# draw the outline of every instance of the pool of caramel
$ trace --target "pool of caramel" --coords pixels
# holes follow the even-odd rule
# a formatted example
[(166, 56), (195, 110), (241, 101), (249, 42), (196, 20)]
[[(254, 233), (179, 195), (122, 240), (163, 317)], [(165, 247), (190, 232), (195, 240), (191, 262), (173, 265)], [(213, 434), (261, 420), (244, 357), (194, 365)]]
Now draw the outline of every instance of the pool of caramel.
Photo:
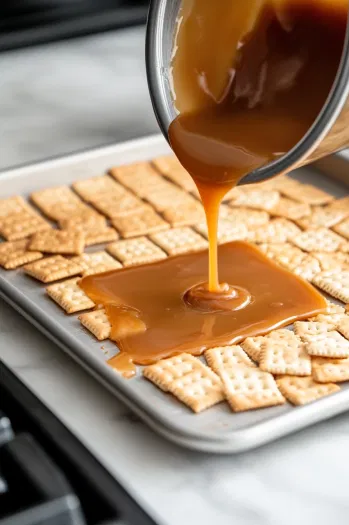
[(249, 292), (250, 300), (245, 307), (234, 310), (204, 311), (191, 307), (185, 299), (186, 291), (196, 284), (206, 280), (208, 257), (207, 250), (168, 258), (155, 263), (127, 268), (85, 277), (78, 284), (94, 302), (106, 307), (112, 327), (112, 337), (117, 343), (123, 357), (117, 357), (113, 364), (126, 371), (130, 369), (130, 362), (145, 365), (185, 351), (199, 356), (208, 347), (235, 343), (247, 337), (266, 333), (272, 329), (289, 324), (294, 321), (315, 315), (326, 308), (326, 302), (322, 295), (308, 283), (274, 263), (255, 247), (245, 242), (233, 242), (219, 246), (219, 256), (221, 276), (223, 280)]

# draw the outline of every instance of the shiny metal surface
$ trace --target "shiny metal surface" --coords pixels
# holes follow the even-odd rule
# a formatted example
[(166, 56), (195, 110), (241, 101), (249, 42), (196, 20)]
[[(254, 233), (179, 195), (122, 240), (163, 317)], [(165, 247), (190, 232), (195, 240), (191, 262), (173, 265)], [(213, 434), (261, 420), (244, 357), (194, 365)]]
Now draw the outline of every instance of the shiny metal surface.
[[(220, 453), (236, 453), (251, 449), (348, 410), (349, 404), (349, 383), (343, 385), (338, 393), (305, 406), (295, 408), (288, 404), (239, 414), (233, 414), (226, 404), (222, 403), (196, 416), (175, 399), (163, 393), (142, 377), (139, 369), (136, 377), (130, 380), (124, 379), (106, 364), (106, 360), (117, 352), (116, 346), (110, 341), (99, 342), (81, 326), (76, 315), (68, 315), (46, 295), (44, 285), (24, 274), (21, 270), (7, 271), (0, 268), (0, 296), (84, 368), (130, 408), (155, 431), (175, 443), (192, 449)], [(98, 149), (33, 165), (14, 169), (1, 174), (0, 199), (17, 194), (27, 196), (33, 191), (59, 184), (67, 184), (103, 173), (112, 166), (149, 159), (169, 152), (169, 148), (162, 136), (155, 136)], [(348, 187), (333, 180), (331, 170), (323, 170), (323, 175), (310, 166), (297, 171), (294, 175), (297, 179), (315, 184), (339, 197), (348, 193)], [(101, 250), (102, 246), (88, 248), (92, 251)], [(346, 163), (349, 169), (349, 158)]]
[[(168, 141), (168, 127), (176, 115), (171, 90), (169, 77), (171, 57), (181, 0), (151, 0), (148, 18), (146, 44), (146, 59), (147, 75), (150, 94), (155, 114), (162, 132)], [(345, 104), (349, 95), (349, 24), (348, 24), (345, 47), (340, 67), (332, 90), (322, 111), (313, 125), (308, 132), (298, 144), (284, 156), (273, 162), (252, 172), (243, 179), (241, 183), (251, 183), (268, 179), (276, 174), (284, 172), (294, 167), (324, 138), (331, 128)]]

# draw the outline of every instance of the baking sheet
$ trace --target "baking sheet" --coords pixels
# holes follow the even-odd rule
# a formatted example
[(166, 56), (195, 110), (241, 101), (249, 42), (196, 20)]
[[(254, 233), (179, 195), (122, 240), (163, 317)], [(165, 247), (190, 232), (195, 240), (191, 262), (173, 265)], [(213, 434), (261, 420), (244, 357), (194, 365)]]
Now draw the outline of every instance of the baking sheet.
[[(45, 294), (45, 286), (30, 278), (21, 271), (7, 271), (0, 269), (0, 295), (11, 305), (108, 388), (156, 431), (172, 441), (189, 448), (219, 453), (233, 453), (250, 449), (345, 411), (349, 409), (349, 384), (342, 384), (340, 392), (303, 407), (292, 407), (290, 404), (238, 414), (232, 413), (227, 404), (220, 404), (196, 416), (173, 397), (160, 391), (138, 374), (136, 378), (129, 380), (122, 378), (106, 364), (106, 360), (116, 353), (115, 345), (109, 341), (98, 342), (81, 325), (76, 315), (68, 316)], [(0, 198), (18, 194), (26, 196), (32, 191), (60, 184), (67, 184), (103, 173), (112, 166), (150, 159), (169, 152), (168, 146), (162, 137), (156, 136), (107, 147), (12, 170), (0, 173)], [(348, 194), (348, 188), (336, 171), (338, 158), (343, 172), (343, 161), (349, 170), (349, 156), (344, 153), (314, 167), (300, 168), (293, 176), (301, 181), (313, 183), (338, 197)]]

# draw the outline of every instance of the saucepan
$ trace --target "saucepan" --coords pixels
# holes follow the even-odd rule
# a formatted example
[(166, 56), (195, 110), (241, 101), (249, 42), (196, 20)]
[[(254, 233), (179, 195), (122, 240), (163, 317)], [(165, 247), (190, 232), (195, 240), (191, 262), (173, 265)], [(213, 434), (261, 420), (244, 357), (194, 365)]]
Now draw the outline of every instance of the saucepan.
[[(285, 173), (302, 165), (312, 162), (349, 146), (349, 25), (348, 23), (343, 54), (337, 75), (331, 91), (323, 108), (313, 125), (299, 143), (292, 149), (276, 160), (252, 172), (243, 178), (241, 183), (252, 183), (266, 180), (279, 173)], [(181, 4), (181, 0), (151, 0), (148, 18), (146, 42), (146, 64), (149, 89), (154, 111), (163, 135), (168, 141), (168, 131), (170, 124), (177, 114), (174, 105), (171, 87), (170, 68), (173, 49), (173, 44), (178, 24), (178, 17)]]

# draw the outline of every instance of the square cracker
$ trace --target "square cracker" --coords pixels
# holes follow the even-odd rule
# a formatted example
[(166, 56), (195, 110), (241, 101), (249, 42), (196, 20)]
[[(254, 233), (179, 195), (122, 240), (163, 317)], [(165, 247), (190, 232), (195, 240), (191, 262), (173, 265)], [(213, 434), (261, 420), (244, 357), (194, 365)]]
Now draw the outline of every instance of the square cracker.
[(310, 216), (302, 218), (296, 221), (299, 226), (303, 229), (314, 229), (322, 227), (330, 228), (335, 225), (342, 220), (345, 216), (345, 212), (342, 210), (331, 209), (330, 207), (324, 207), (320, 206), (318, 207), (314, 207)]
[(341, 235), (343, 237), (349, 240), (349, 218), (347, 218), (347, 219), (333, 227), (333, 230), (337, 233)]
[(345, 359), (334, 359), (318, 357), (314, 357), (312, 360), (312, 376), (315, 381), (321, 383), (328, 383), (333, 382), (335, 383), (349, 381), (349, 358)]
[(142, 161), (129, 164), (125, 164), (118, 166), (113, 167), (110, 169), (110, 173), (114, 179), (115, 179), (125, 186), (127, 187), (129, 180), (142, 180), (152, 178), (154, 177), (161, 180), (160, 176), (151, 164), (147, 161)]
[(305, 344), (301, 342), (300, 338), (291, 332), (290, 333), (291, 335), (286, 338), (274, 339), (271, 337), (266, 337), (262, 345), (259, 365), (262, 370), (278, 375), (285, 374), (289, 375), (306, 376), (311, 375), (311, 360), (307, 353)]
[(91, 312), (87, 312), (80, 315), (78, 318), (83, 326), (89, 331), (100, 341), (108, 339), (111, 333), (111, 326), (107, 315), (104, 309), (98, 309)]
[[(273, 178), (266, 181), (267, 183), (272, 184), (273, 188), (278, 190), (282, 195), (286, 195), (285, 194), (283, 190), (289, 188), (294, 188), (294, 189), (298, 188), (298, 191), (303, 185), (303, 184), (297, 180), (287, 175), (278, 175), (274, 177)], [(263, 185), (266, 183), (262, 183)]]
[(263, 336), (258, 336), (254, 337), (249, 337), (244, 340), (241, 344), (241, 346), (248, 356), (252, 359), (257, 363), (259, 363), (262, 345), (265, 339)]
[(196, 190), (196, 186), (193, 180), (189, 174), (180, 163), (177, 158), (173, 155), (164, 156), (158, 157), (152, 160), (152, 164), (154, 165), (157, 170), (168, 178), (173, 182), (188, 192), (194, 191)]
[(327, 271), (342, 270), (349, 269), (349, 255), (341, 252), (330, 253), (322, 252), (311, 252), (311, 255), (319, 261), (320, 265), (322, 271)]
[[(293, 268), (298, 265), (301, 261), (306, 255), (302, 250), (296, 247), (289, 243), (283, 244), (267, 244), (266, 251), (269, 252), (278, 263), (288, 268)], [(264, 244), (259, 247), (263, 249)]]
[(326, 384), (316, 383), (312, 377), (303, 377), (285, 376), (276, 380), (277, 384), (281, 392), (286, 398), (290, 402), (295, 405), (304, 405), (336, 392), (341, 389), (338, 385), (330, 383)]
[(278, 244), (285, 243), (300, 232), (300, 229), (292, 222), (286, 219), (280, 218), (282, 219), (275, 219), (271, 220), (268, 224), (259, 227), (255, 229), (250, 229), (248, 235), (248, 240), (257, 244), (262, 243), (271, 243)]
[(95, 306), (94, 302), (90, 299), (78, 285), (80, 278), (74, 278), (48, 286), (46, 289), (47, 294), (63, 309), (69, 314), (84, 310), (90, 309)]
[(186, 202), (180, 206), (173, 206), (164, 210), (163, 213), (163, 217), (174, 227), (190, 226), (205, 221), (205, 215), (203, 207), (201, 203), (193, 199), (193, 201)]
[(90, 246), (113, 241), (118, 240), (119, 236), (115, 229), (111, 227), (105, 226), (101, 227), (97, 226), (98, 227), (91, 227), (85, 228), (84, 232), (85, 236), (85, 246)]
[[(230, 201), (230, 206), (237, 207), (241, 206), (254, 209), (261, 210), (269, 211), (276, 207), (279, 201), (280, 197), (279, 192), (272, 190), (254, 189), (251, 191), (245, 191), (243, 190), (238, 192), (235, 198)], [(239, 190), (242, 188), (238, 188)]]
[(274, 330), (269, 333), (265, 336), (263, 337), (266, 338), (271, 339), (275, 341), (294, 341), (295, 339), (295, 334), (290, 330), (286, 328), (282, 328), (280, 329)]
[(163, 390), (170, 392), (181, 401), (197, 413), (202, 411), (216, 404), (224, 399), (221, 381), (215, 373), (198, 359), (188, 354), (182, 354), (168, 359), (159, 361), (153, 365), (145, 367), (143, 371), (144, 376)]
[(150, 238), (170, 255), (174, 255), (205, 249), (208, 247), (207, 241), (200, 235), (188, 227), (183, 227), (169, 230), (151, 235)]
[(272, 375), (257, 368), (244, 366), (238, 366), (227, 371), (223, 368), (219, 374), (222, 380), (224, 392), (227, 400), (233, 411), (237, 412), (259, 408), (279, 405), (285, 403), (285, 399), (280, 392)]
[(6, 240), (13, 241), (23, 239), (35, 233), (51, 229), (51, 225), (42, 217), (33, 211), (25, 210), (19, 213), (12, 214), (0, 219), (0, 235), (4, 237)]
[(44, 255), (40, 252), (29, 251), (27, 248), (28, 244), (28, 239), (24, 239), (17, 241), (12, 241), (0, 243), (0, 266), (8, 270), (15, 269), (28, 263), (41, 259)]
[(302, 254), (303, 252), (299, 249), (293, 246), (289, 243), (275, 243), (270, 242), (266, 243), (261, 243), (258, 247), (265, 255), (271, 259), (275, 259), (279, 256), (283, 256), (287, 257), (287, 261), (290, 257), (290, 256)]
[(44, 283), (52, 282), (61, 279), (80, 274), (83, 269), (73, 261), (63, 257), (61, 255), (57, 255), (39, 260), (26, 265), (23, 269), (27, 274)]
[(88, 202), (92, 200), (98, 195), (111, 195), (109, 194), (121, 195), (125, 193), (125, 188), (112, 179), (109, 175), (102, 175), (79, 181), (73, 183), (72, 186), (76, 193), (83, 199)]
[(307, 252), (312, 252), (318, 250), (319, 248), (324, 252), (335, 252), (343, 242), (343, 238), (338, 235), (330, 230), (326, 228), (318, 228), (304, 231), (290, 238), (290, 242), (297, 246), (301, 249)]
[(299, 182), (286, 175), (277, 175), (262, 182), (256, 183), (248, 184), (248, 187), (253, 186), (259, 187), (259, 186), (264, 189), (274, 189), (279, 191), (279, 188), (286, 184), (289, 184), (290, 182), (294, 183)]
[(58, 203), (71, 202), (81, 203), (81, 201), (77, 195), (67, 186), (57, 186), (48, 188), (31, 193), (30, 198), (40, 209), (43, 208), (43, 212), (47, 208)]
[(4, 199), (0, 199), (0, 220), (10, 215), (21, 213), (26, 211), (31, 210), (27, 202), (20, 196), (14, 196)]
[(345, 270), (341, 271), (336, 271), (322, 272), (315, 276), (312, 281), (319, 288), (333, 297), (345, 303), (349, 303), (349, 270)]
[(189, 407), (196, 413), (201, 412), (224, 400), (224, 394), (222, 390), (221, 382), (214, 372), (197, 360), (202, 366), (202, 368), (198, 366), (196, 370), (194, 369), (192, 373), (184, 375), (184, 376), (174, 381), (170, 391), (178, 399)]
[(318, 260), (310, 255), (306, 255), (300, 260), (298, 265), (291, 268), (290, 269), (294, 274), (308, 281), (312, 281), (315, 275), (320, 274), (321, 270), (320, 264)]
[(174, 206), (183, 206), (193, 202), (194, 198), (179, 188), (168, 182), (169, 186), (167, 189), (156, 188), (147, 195), (145, 197), (146, 199), (157, 211), (162, 212), (165, 210)]
[(133, 213), (144, 206), (144, 203), (136, 196), (129, 192), (125, 190), (124, 194), (107, 194), (97, 195), (90, 200), (91, 204), (101, 213), (105, 215), (109, 218), (120, 216), (125, 216)]
[(248, 355), (253, 360), (258, 363), (260, 362), (262, 346), (267, 339), (271, 339), (275, 341), (282, 340), (293, 340), (294, 334), (290, 330), (286, 329), (279, 329), (271, 332), (265, 336), (261, 336), (249, 337), (244, 340), (241, 344), (242, 348)]
[(175, 192), (178, 190), (182, 196), (182, 190), (165, 179), (156, 173), (155, 175), (148, 178), (137, 180), (134, 181), (134, 188), (132, 190), (137, 196), (145, 200), (151, 200), (151, 196), (156, 194), (156, 200), (159, 195), (171, 193), (174, 188)]
[(325, 334), (333, 329), (331, 324), (325, 322), (313, 321), (298, 321), (294, 323), (294, 333), (298, 336), (303, 340), (304, 337), (316, 336), (321, 334)]
[(105, 217), (92, 208), (89, 208), (88, 210), (78, 215), (74, 215), (73, 217), (59, 220), (59, 225), (62, 230), (80, 230), (86, 227), (107, 227), (107, 222)]
[(349, 315), (345, 315), (340, 321), (338, 324), (338, 330), (348, 341), (349, 339)]
[(123, 263), (124, 266), (128, 266), (153, 262), (166, 258), (166, 254), (146, 237), (137, 237), (139, 238), (118, 241), (114, 243), (109, 244), (106, 249), (111, 255)]
[(113, 217), (112, 224), (120, 233), (122, 237), (127, 238), (149, 234), (164, 230), (169, 229), (169, 224), (165, 221), (156, 213), (154, 209), (147, 205), (145, 205), (128, 216)]
[(335, 303), (328, 299), (327, 298), (326, 303), (327, 303), (326, 310), (323, 314), (319, 314), (319, 315), (334, 316), (340, 314), (344, 314), (345, 312), (345, 307), (344, 307), (341, 305)]
[(339, 209), (344, 210), (349, 216), (349, 196), (347, 196), (340, 199), (333, 200), (329, 206), (328, 207), (332, 209)]
[(324, 314), (318, 314), (315, 318), (311, 319), (317, 322), (323, 323), (327, 325), (330, 331), (334, 330), (338, 330), (339, 325), (342, 320), (346, 317), (345, 314), (334, 314), (330, 315)]
[(335, 358), (349, 358), (349, 341), (342, 336), (338, 331), (330, 331), (325, 333), (314, 336), (304, 336), (303, 340), (307, 340), (306, 349), (309, 355), (313, 356)]
[(283, 194), (292, 199), (296, 201), (300, 202), (314, 206), (328, 204), (334, 200), (334, 196), (331, 195), (320, 189), (316, 187), (311, 185), (301, 184), (292, 184), (285, 184), (280, 190)]
[[(161, 188), (168, 187), (169, 183), (148, 163), (140, 163), (127, 166), (121, 166), (118, 168), (113, 168), (110, 170), (110, 174), (125, 187), (129, 189), (139, 197), (145, 198), (146, 196), (150, 195), (152, 191), (157, 191)], [(135, 165), (139, 168), (134, 169)]]
[(317, 274), (321, 272), (320, 264), (318, 260), (310, 255), (305, 253), (297, 247), (292, 247), (292, 248), (281, 253), (275, 256), (275, 260), (282, 266), (293, 272), (294, 274), (299, 276), (306, 280), (311, 280)]
[(88, 208), (74, 192), (67, 186), (59, 186), (37, 191), (32, 193), (30, 197), (32, 201), (46, 216), (54, 220), (62, 220), (78, 214), (86, 212)]
[(184, 376), (184, 375), (192, 373), (193, 370), (197, 368), (198, 362), (202, 364), (198, 359), (191, 355), (186, 353), (171, 357), (173, 358), (160, 360), (153, 364), (145, 367), (143, 370), (143, 376), (145, 377), (165, 392), (170, 391), (173, 381)]
[(286, 218), (292, 220), (296, 220), (305, 217), (309, 216), (311, 213), (311, 209), (309, 205), (305, 203), (301, 203), (287, 198), (281, 197), (275, 207), (270, 210), (270, 213), (273, 215)]
[(82, 232), (85, 236), (85, 246), (92, 246), (95, 244), (100, 244), (106, 242), (115, 241), (120, 237), (115, 229), (108, 226), (105, 217), (104, 217), (92, 209), (92, 214), (86, 216), (82, 215), (77, 216), (71, 219), (60, 221), (60, 225), (63, 230), (69, 231)]
[(327, 301), (327, 307), (326, 312), (319, 314), (310, 320), (313, 321), (323, 322), (330, 326), (332, 330), (337, 328), (340, 322), (345, 316), (345, 309), (344, 307), (331, 302), (332, 301)]
[(81, 201), (76, 202), (64, 202), (55, 204), (48, 208), (45, 215), (53, 220), (58, 222), (68, 218), (75, 217), (81, 215), (87, 216), (89, 214), (93, 214), (94, 210)]
[(205, 351), (205, 357), (208, 364), (212, 370), (218, 374), (220, 369), (226, 369), (224, 370), (232, 369), (237, 366), (250, 366), (254, 367), (256, 366), (243, 349), (238, 345), (229, 345), (231, 346), (219, 347), (211, 348)]
[(106, 219), (98, 214), (96, 218), (93, 214), (90, 218), (86, 217), (86, 220), (80, 220), (81, 216), (77, 217), (78, 220), (74, 221), (74, 219), (60, 222), (64, 227), (64, 231), (69, 231), (82, 232), (85, 237), (85, 247), (117, 240), (119, 236), (117, 232), (114, 228), (107, 226)]
[(220, 210), (220, 218), (223, 218), (229, 220), (235, 224), (243, 224), (249, 228), (254, 228), (260, 226), (266, 225), (269, 221), (269, 213), (263, 210), (257, 210), (246, 208), (241, 207), (237, 208), (232, 208), (225, 205), (221, 205)]
[(29, 246), (29, 250), (40, 251), (48, 253), (61, 254), (79, 254), (83, 252), (85, 244), (85, 237), (84, 233), (77, 231), (66, 231), (68, 230), (61, 231), (52, 229), (48, 231), (36, 233), (31, 239)]
[(84, 253), (79, 256), (75, 257), (71, 259), (82, 268), (82, 275), (85, 276), (98, 273), (106, 272), (111, 270), (118, 269), (122, 267), (122, 265), (107, 253), (104, 250), (99, 252), (89, 253)]
[[(221, 243), (240, 240), (245, 240), (249, 237), (249, 233), (246, 225), (242, 223), (236, 223), (228, 219), (221, 218), (223, 219), (219, 219), (218, 228), (218, 242)], [(208, 238), (208, 233), (206, 221), (202, 223), (197, 225), (193, 227), (202, 235)]]

